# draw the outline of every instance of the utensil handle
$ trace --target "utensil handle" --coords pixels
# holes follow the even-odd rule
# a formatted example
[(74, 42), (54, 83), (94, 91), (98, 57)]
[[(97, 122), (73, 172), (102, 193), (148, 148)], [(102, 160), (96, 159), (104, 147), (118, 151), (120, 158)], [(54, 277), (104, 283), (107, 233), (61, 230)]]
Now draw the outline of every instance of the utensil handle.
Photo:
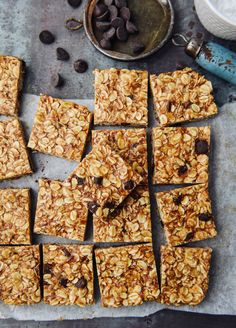
[(205, 42), (202, 46), (200, 51), (195, 59), (198, 64), (205, 69), (223, 79), (235, 85), (236, 85), (236, 54), (228, 49), (216, 43), (212, 42)]

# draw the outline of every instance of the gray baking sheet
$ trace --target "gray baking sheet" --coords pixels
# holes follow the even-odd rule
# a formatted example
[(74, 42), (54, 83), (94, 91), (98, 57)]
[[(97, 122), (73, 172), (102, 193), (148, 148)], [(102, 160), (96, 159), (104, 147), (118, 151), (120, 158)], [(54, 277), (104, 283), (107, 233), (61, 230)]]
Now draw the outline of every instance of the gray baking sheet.
[[(236, 106), (233, 102), (219, 109), (219, 115), (211, 120), (190, 124), (199, 126), (210, 124), (212, 128), (212, 150), (210, 158), (210, 192), (212, 197), (214, 213), (219, 234), (216, 238), (192, 244), (196, 246), (208, 246), (213, 248), (213, 256), (209, 292), (204, 302), (196, 307), (183, 306), (178, 308), (185, 311), (215, 314), (236, 314), (236, 258), (235, 254), (236, 246), (235, 230), (236, 220)], [(53, 307), (42, 303), (30, 306), (11, 306), (0, 303), (0, 318), (12, 318), (22, 320), (49, 320), (72, 319), (82, 319), (99, 317), (145, 316), (167, 307), (156, 302), (148, 303), (134, 307), (126, 307), (115, 309), (105, 309), (101, 307), (97, 282), (95, 286), (96, 294), (96, 304), (85, 308), (74, 306), (59, 306)], [(64, 180), (78, 163), (35, 152), (30, 153), (35, 174), (14, 180), (0, 182), (0, 188), (13, 187), (30, 187), (32, 191), (33, 204), (32, 209), (32, 219), (33, 221), (37, 197), (38, 181), (41, 177)], [(26, 139), (28, 140), (38, 103), (38, 96), (26, 94), (23, 98), (20, 119), (26, 131)], [(158, 271), (159, 269), (159, 245), (165, 242), (163, 232), (159, 223), (153, 193), (171, 187), (150, 186), (151, 194), (154, 250), (156, 255)], [(54, 242), (67, 243), (73, 243), (70, 240), (45, 236), (34, 236), (34, 243)], [(86, 243), (92, 243), (92, 221), (90, 217)], [(86, 105), (93, 111), (93, 100), (74, 100), (75, 102)], [(154, 127), (153, 111), (150, 109), (150, 125)], [(150, 136), (149, 137), (149, 160), (151, 159)]]

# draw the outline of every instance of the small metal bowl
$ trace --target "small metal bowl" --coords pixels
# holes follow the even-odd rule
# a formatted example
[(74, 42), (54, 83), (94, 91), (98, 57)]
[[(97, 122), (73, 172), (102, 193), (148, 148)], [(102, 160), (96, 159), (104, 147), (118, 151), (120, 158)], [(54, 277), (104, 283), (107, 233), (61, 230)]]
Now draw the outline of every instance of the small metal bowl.
[[(133, 61), (148, 57), (159, 50), (167, 41), (171, 35), (174, 23), (174, 11), (170, 0), (144, 0), (146, 1), (129, 0), (129, 7), (135, 19), (135, 23), (139, 28), (139, 33), (136, 35), (130, 35), (127, 42), (121, 42), (117, 40), (113, 44), (113, 50), (106, 50), (101, 47), (99, 43), (102, 37), (102, 33), (94, 29), (94, 23), (93, 12), (95, 6), (99, 0), (89, 0), (84, 13), (84, 26), (87, 36), (93, 45), (103, 54), (111, 58), (122, 61)], [(132, 55), (133, 44), (138, 40), (145, 44), (146, 48), (140, 55)]]

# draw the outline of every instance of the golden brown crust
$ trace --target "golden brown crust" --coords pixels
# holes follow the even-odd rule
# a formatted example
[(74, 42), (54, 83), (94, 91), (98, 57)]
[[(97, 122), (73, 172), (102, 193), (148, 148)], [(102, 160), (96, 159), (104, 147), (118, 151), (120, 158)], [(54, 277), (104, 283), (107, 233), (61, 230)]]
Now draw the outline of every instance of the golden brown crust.
[(179, 247), (175, 248), (170, 246), (161, 246), (161, 297), (162, 303), (168, 304), (179, 305), (185, 304), (188, 305), (196, 305), (202, 302), (206, 295), (208, 289), (210, 264), (212, 249), (210, 248), (189, 248)]
[(50, 97), (46, 95), (41, 95), (34, 123), (30, 137), (28, 147), (41, 152), (71, 160), (75, 160), (79, 162), (81, 160), (88, 135), (92, 118), (92, 115), (86, 107), (64, 100)]
[(94, 303), (94, 289), (93, 264), (92, 260), (93, 254), (93, 245), (43, 245), (44, 276), (44, 303), (52, 305), (78, 305), (83, 307)]
[(95, 252), (98, 275), (100, 289), (102, 301), (102, 305), (106, 307), (134, 306), (141, 304), (146, 301), (157, 301), (159, 294), (159, 287), (154, 256), (151, 244), (139, 244), (141, 245), (126, 246), (100, 249), (96, 249)]
[(148, 124), (148, 79), (148, 75), (147, 71), (143, 71), (111, 68), (111, 69), (100, 70), (96, 69), (94, 72), (95, 76), (95, 100), (94, 123), (97, 125), (118, 125), (127, 124), (137, 126), (147, 126)]
[(40, 288), (40, 276), (39, 271), (40, 259), (39, 246), (4, 246), (0, 247), (0, 298), (4, 303), (16, 305), (29, 304), (39, 303), (41, 299)]
[(213, 90), (211, 82), (205, 79), (206, 78), (190, 68), (185, 68), (185, 69), (161, 74), (157, 76), (152, 74), (150, 77), (150, 83), (154, 101), (154, 107), (158, 121), (159, 121), (161, 126), (167, 126), (182, 122), (204, 119), (217, 114), (218, 110), (214, 101), (214, 97), (212, 94)]

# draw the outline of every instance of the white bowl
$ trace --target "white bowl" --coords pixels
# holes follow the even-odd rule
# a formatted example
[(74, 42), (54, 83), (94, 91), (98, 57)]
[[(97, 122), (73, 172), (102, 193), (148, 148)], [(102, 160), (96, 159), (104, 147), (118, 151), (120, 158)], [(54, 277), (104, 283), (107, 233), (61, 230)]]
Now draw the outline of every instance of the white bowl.
[[(218, 37), (225, 39), (232, 40), (236, 40), (236, 23), (233, 21), (226, 17), (216, 9), (213, 5), (210, 0), (195, 0), (195, 3), (196, 11), (201, 22), (206, 29), (213, 34)], [(226, 0), (221, 0), (224, 1)]]

